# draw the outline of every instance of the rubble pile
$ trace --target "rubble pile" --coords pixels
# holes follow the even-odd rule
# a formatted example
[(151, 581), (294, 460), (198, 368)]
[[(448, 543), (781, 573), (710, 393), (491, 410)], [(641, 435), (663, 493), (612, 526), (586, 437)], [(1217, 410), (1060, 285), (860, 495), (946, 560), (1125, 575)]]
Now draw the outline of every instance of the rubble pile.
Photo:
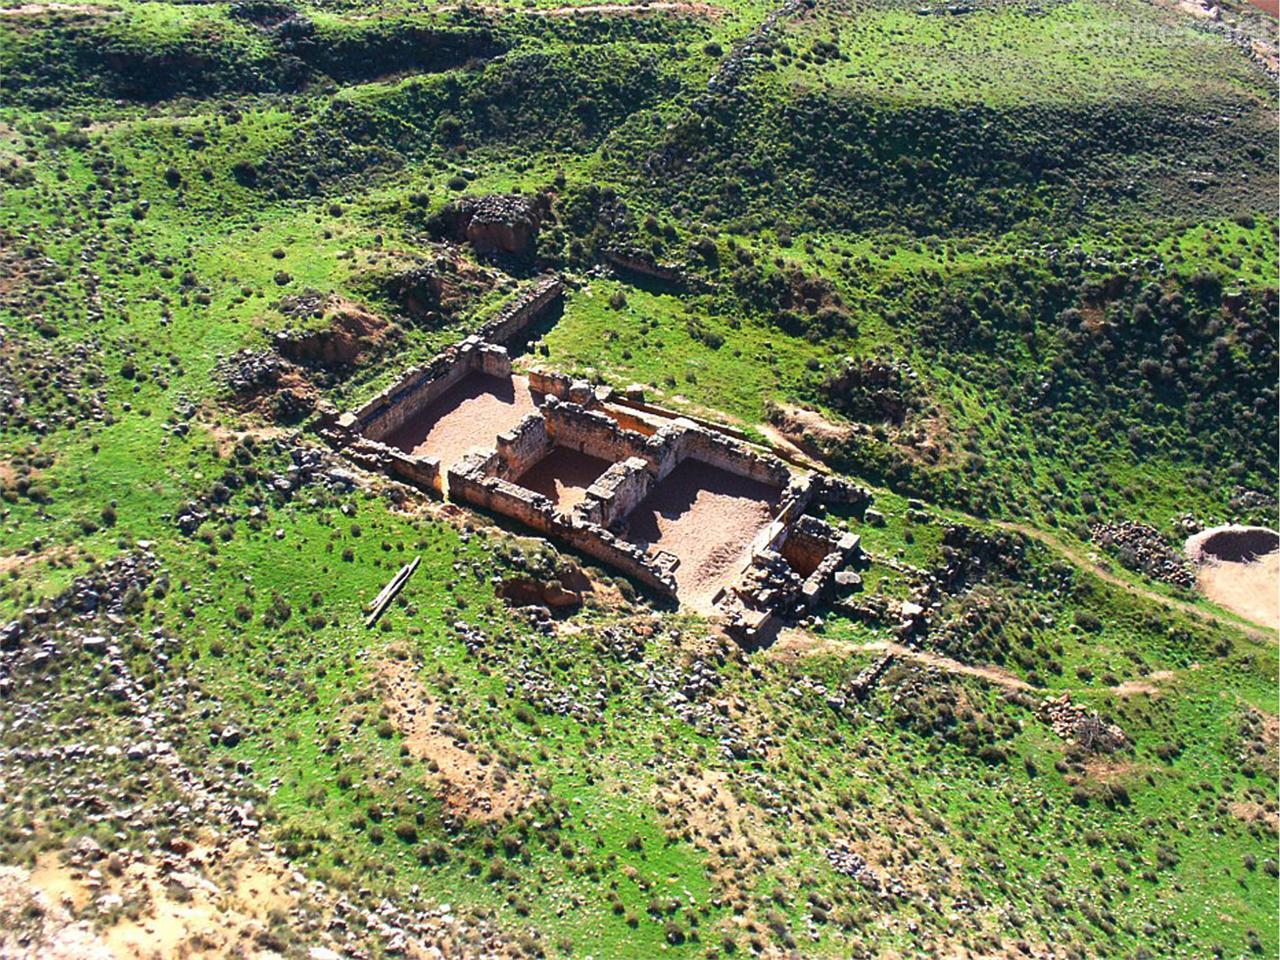
[(247, 517), (253, 520), (261, 515), (268, 495), (276, 500), (289, 500), (305, 488), (320, 486), (334, 492), (347, 492), (354, 488), (357, 478), (325, 448), (303, 445), (294, 438), (278, 438), (260, 451), (277, 456), (286, 452), (291, 462), (285, 470), (269, 473), (253, 471), (252, 480), (230, 471), (206, 493), (181, 507), (172, 520), (181, 532), (189, 536), (195, 534), (211, 517), (233, 522), (244, 517), (227, 505), (232, 490), (251, 485), (257, 495), (251, 495)]
[(879, 893), (883, 897), (904, 897), (908, 895), (908, 889), (899, 878), (884, 876), (869, 864), (863, 857), (852, 850), (844, 842), (837, 842), (823, 852), (835, 871), (856, 880), (868, 889)]
[(274, 387), (286, 373), (293, 369), (292, 365), (279, 356), (275, 351), (243, 349), (220, 360), (215, 367), (215, 376), (231, 394), (242, 395), (255, 394)]
[(130, 599), (141, 596), (154, 577), (159, 562), (148, 549), (123, 555), (76, 579), (70, 587), (51, 600), (23, 612), (22, 616), (5, 624), (0, 630), (0, 649), (11, 650), (16, 648), (41, 625), (57, 620), (71, 619), (90, 620), (98, 616), (124, 617)]
[(1143, 573), (1152, 578), (1178, 587), (1191, 588), (1196, 584), (1195, 569), (1185, 558), (1168, 545), (1157, 529), (1149, 525), (1130, 521), (1097, 522), (1091, 528), (1091, 535), (1094, 542), (1112, 552), (1125, 567)]
[(1043, 720), (1064, 740), (1073, 740), (1089, 751), (1110, 753), (1128, 746), (1129, 740), (1122, 730), (1114, 724), (1104, 722), (1095, 711), (1091, 711), (1072, 702), (1068, 694), (1064, 694), (1059, 697), (1047, 699), (1041, 704), (1040, 713)]

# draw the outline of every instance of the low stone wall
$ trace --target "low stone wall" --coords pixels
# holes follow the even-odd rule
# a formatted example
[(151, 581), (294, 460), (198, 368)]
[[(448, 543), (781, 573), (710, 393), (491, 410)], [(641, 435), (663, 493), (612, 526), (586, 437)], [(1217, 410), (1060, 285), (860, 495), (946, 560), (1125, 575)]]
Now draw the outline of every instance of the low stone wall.
[(472, 366), (487, 375), (502, 379), (506, 379), (512, 375), (512, 365), (510, 355), (505, 348), (494, 344), (485, 342), (480, 344), (477, 351), (477, 357)]
[(469, 452), (448, 468), (446, 474), (449, 498), (455, 502), (476, 503), (485, 496), (481, 490), (481, 485), (484, 480), (497, 475), (500, 460), (495, 450)]
[(537, 393), (563, 400), (568, 398), (572, 380), (563, 374), (545, 372), (540, 370), (531, 370), (527, 374), (531, 391)]
[(577, 509), (578, 515), (585, 520), (607, 528), (628, 516), (649, 493), (653, 485), (653, 476), (646, 461), (638, 457), (630, 457), (623, 462), (615, 463), (587, 489), (584, 499)]
[(657, 433), (659, 428), (649, 421), (635, 414), (611, 401), (603, 411), (622, 428), (641, 434), (646, 437), (650, 437)]
[(522, 475), (550, 451), (554, 444), (548, 433), (546, 420), (539, 413), (530, 413), (512, 430), (498, 436), (496, 441), (499, 464), (499, 476), (513, 481)]
[(451, 500), (472, 505), (516, 520), (529, 527), (570, 547), (608, 564), (667, 596), (674, 596), (676, 587), (674, 579), (639, 547), (620, 539), (600, 525), (575, 516), (566, 516), (558, 512), (554, 503), (548, 498), (497, 476), (501, 466), (501, 456), (496, 450), (467, 454), (448, 470), (448, 487)]
[(617, 249), (604, 251), (604, 260), (616, 268), (659, 280), (672, 285), (683, 288), (687, 285), (688, 275), (679, 264), (656, 262), (646, 251)]
[(782, 488), (788, 485), (792, 476), (791, 471), (783, 461), (769, 454), (759, 453), (729, 438), (701, 427), (688, 431), (684, 454), (731, 473), (769, 485)]
[(615, 409), (622, 408), (638, 411), (667, 421), (684, 420), (702, 427), (744, 442), (752, 442), (748, 434), (736, 428), (683, 411), (674, 410), (627, 396), (626, 392), (612, 392), (609, 399), (609, 405)]
[(509, 353), (501, 344), (521, 332), (563, 295), (563, 285), (557, 277), (546, 276), (519, 291), (492, 319), (481, 326), (477, 333), (444, 350), (425, 365), (411, 369), (407, 374), (359, 408), (338, 421), (339, 426), (378, 441), (385, 439), (419, 411), (449, 390), (473, 369), (497, 377), (509, 377), (512, 371)]
[(543, 534), (552, 535), (556, 532), (557, 522), (556, 504), (545, 496), (498, 477), (487, 477), (472, 489), (479, 491), (473, 504), (516, 520)]
[(670, 573), (640, 548), (617, 537), (609, 531), (595, 524), (580, 522), (559, 524), (556, 534), (570, 546), (615, 568), (667, 596), (676, 596), (676, 583)]
[(481, 326), (476, 335), (485, 341), (501, 344), (521, 332), (562, 297), (564, 289), (562, 281), (553, 276), (545, 276), (520, 290), (500, 311), (495, 317)]
[(425, 365), (411, 369), (407, 374), (352, 413), (342, 418), (338, 423), (372, 440), (381, 441), (398, 429), (421, 409), (436, 400), (463, 379), (478, 362), (477, 342), (469, 339), (461, 344), (444, 350)]
[(547, 430), (554, 444), (615, 463), (629, 457), (643, 456), (647, 448), (647, 438), (641, 434), (623, 429), (614, 419), (603, 413), (587, 409), (576, 403), (549, 400), (541, 409), (547, 423)]
[(658, 479), (662, 480), (684, 460), (692, 458), (735, 475), (747, 478), (773, 487), (786, 488), (792, 479), (792, 473), (786, 463), (770, 454), (760, 453), (733, 439), (681, 418), (663, 427), (647, 441), (645, 456), (654, 464)]
[(361, 438), (348, 448), (348, 454), (357, 462), (368, 469), (380, 472), (419, 488), (439, 495), (443, 493), (441, 467), (439, 460), (433, 457), (413, 457), (387, 445)]

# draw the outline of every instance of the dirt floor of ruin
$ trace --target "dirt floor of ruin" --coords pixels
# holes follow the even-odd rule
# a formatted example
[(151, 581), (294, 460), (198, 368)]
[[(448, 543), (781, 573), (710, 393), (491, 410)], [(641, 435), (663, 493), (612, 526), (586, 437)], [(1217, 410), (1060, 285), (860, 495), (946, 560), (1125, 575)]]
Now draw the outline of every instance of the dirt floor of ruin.
[(417, 457), (435, 457), (447, 468), (472, 449), (491, 447), (496, 436), (513, 428), (528, 414), (536, 411), (541, 398), (531, 391), (527, 377), (517, 376), (505, 379), (472, 372), (442, 396), (419, 411), (387, 439), (389, 444)]
[(759, 482), (737, 476), (695, 460), (684, 460), (630, 515), (625, 536), (639, 545), (669, 552), (681, 559), (675, 575), (679, 600), (697, 611), (710, 611), (716, 592), (729, 583), (747, 562), (754, 538), (771, 520), (782, 491)]
[(585, 498), (586, 491), (611, 465), (609, 461), (558, 445), (519, 477), (516, 483), (528, 489), (546, 496), (555, 503), (561, 512), (568, 512)]

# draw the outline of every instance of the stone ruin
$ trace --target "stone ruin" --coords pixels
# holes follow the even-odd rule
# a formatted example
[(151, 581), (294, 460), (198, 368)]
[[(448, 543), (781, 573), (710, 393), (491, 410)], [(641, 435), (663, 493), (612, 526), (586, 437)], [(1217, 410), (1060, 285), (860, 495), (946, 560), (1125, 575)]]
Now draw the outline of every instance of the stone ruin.
[(729, 631), (745, 643), (759, 643), (779, 620), (800, 615), (820, 603), (860, 552), (858, 539), (806, 514), (811, 505), (841, 502), (868, 503), (866, 491), (831, 476), (795, 469), (777, 457), (725, 431), (646, 405), (637, 389), (624, 395), (549, 371), (515, 375), (504, 342), (520, 333), (564, 295), (560, 280), (548, 276), (531, 285), (480, 330), (404, 376), (358, 409), (329, 419), (321, 432), (356, 462), (438, 496), (504, 516), (626, 574), (656, 592), (705, 613), (722, 617)]

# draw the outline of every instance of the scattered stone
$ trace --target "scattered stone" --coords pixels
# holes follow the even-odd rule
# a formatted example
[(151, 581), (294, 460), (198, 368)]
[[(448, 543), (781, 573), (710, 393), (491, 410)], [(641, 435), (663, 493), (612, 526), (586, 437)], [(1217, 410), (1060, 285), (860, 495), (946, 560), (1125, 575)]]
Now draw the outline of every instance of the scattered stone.
[(1097, 522), (1091, 528), (1091, 535), (1094, 542), (1112, 552), (1124, 567), (1178, 587), (1193, 588), (1197, 579), (1193, 565), (1166, 542), (1157, 529), (1147, 524), (1129, 521)]

